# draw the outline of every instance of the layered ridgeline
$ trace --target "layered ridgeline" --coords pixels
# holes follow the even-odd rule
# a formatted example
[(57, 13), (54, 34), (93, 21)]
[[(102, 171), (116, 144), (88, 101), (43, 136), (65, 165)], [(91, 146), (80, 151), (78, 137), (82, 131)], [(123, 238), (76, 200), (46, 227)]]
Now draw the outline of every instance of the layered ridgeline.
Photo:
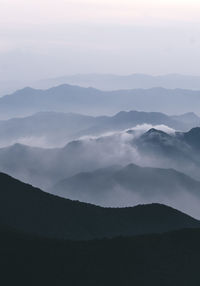
[(46, 90), (40, 90), (29, 88), (25, 88), (14, 93), (0, 98), (0, 109), (1, 119), (10, 118), (14, 116), (21, 116), (30, 115), (37, 112), (44, 111), (70, 112), (92, 114), (110, 114), (118, 112), (122, 110), (128, 110), (133, 109), (147, 111), (156, 111), (174, 114), (185, 113), (192, 110), (197, 113), (199, 112), (198, 106), (200, 105), (200, 100), (199, 91), (176, 89), (170, 90), (162, 88), (141, 89), (110, 91), (103, 91), (92, 88), (83, 88), (78, 86), (62, 85)]
[(184, 174), (171, 169), (166, 169), (146, 167), (141, 167), (131, 164), (122, 168), (115, 166), (109, 168), (101, 169), (91, 172), (80, 173), (59, 182), (51, 189), (49, 191), (59, 196), (105, 206), (129, 206), (135, 204), (156, 202), (168, 204), (198, 217), (200, 216), (200, 212), (198, 210), (200, 199), (200, 182), (195, 180)]
[(95, 136), (108, 132), (119, 131), (131, 128), (138, 126), (138, 128), (144, 128), (144, 126), (139, 127), (138, 125), (150, 125), (145, 128), (149, 128), (152, 126), (164, 125), (176, 130), (187, 131), (194, 127), (200, 126), (200, 118), (193, 113), (189, 113), (177, 116), (169, 116), (165, 114), (157, 112), (140, 112), (136, 111), (124, 112), (122, 111), (113, 116), (102, 116), (96, 117), (70, 113), (48, 112), (42, 112), (23, 118), (16, 118), (8, 120), (0, 121), (0, 146), (4, 146), (11, 145), (15, 143), (19, 143), (41, 147), (53, 147), (64, 146), (68, 141), (76, 139), (82, 136), (94, 135)]
[(153, 233), (158, 233), (185, 228), (196, 228), (200, 227), (200, 222), (189, 216), (167, 206), (156, 204), (146, 205), (129, 208), (103, 208), (92, 205), (64, 199), (45, 193), (40, 190), (16, 180), (4, 174), (0, 174), (0, 182), (1, 186), (0, 195), (0, 225), (7, 229), (11, 229), (36, 236), (43, 236), (49, 238), (84, 240), (99, 238), (121, 236), (129, 236), (138, 234)]
[[(186, 133), (182, 132), (168, 133), (159, 130), (153, 129), (138, 134), (138, 131), (133, 129), (126, 131), (113, 133), (109, 135), (69, 142), (64, 148), (50, 149), (34, 148), (18, 144), (5, 148), (0, 149), (0, 170), (13, 176), (21, 180), (32, 184), (48, 191), (62, 196), (94, 203), (105, 206), (107, 200), (107, 205), (118, 206), (134, 205), (142, 202), (146, 203), (157, 202), (166, 203), (172, 206), (199, 218), (200, 217), (199, 208), (200, 191), (199, 182), (200, 161), (199, 148), (200, 128), (195, 128)], [(150, 168), (144, 168), (150, 166)]]
[(55, 285), (59, 286), (68, 285), (83, 286), (94, 285), (123, 285), (130, 286), (134, 285), (141, 286), (152, 285), (179, 286), (195, 286), (200, 284), (199, 267), (200, 243), (200, 230), (182, 230), (170, 233), (126, 238), (117, 238), (109, 240), (103, 240), (83, 242), (55, 241), (25, 235), (19, 232), (14, 232), (0, 228), (0, 256), (1, 278), (5, 285), (28, 285), (36, 285), (40, 286), (47, 285)]
[(200, 90), (200, 76), (195, 76), (176, 74), (172, 74), (157, 76), (142, 74), (119, 75), (109, 74), (79, 74), (77, 75), (65, 76), (56, 78), (52, 78), (32, 83), (31, 87), (42, 88), (48, 88), (66, 83), (86, 87), (93, 87), (99, 89), (105, 90), (134, 89), (143, 88), (148, 89), (157, 87), (161, 87), (169, 89), (181, 88), (184, 89)]
[(148, 89), (150, 88), (161, 87), (169, 89), (181, 88), (183, 89), (200, 90), (200, 77), (196, 76), (176, 74), (169, 74), (165, 75), (155, 76), (144, 74), (117, 75), (114, 74), (78, 74), (74, 75), (71, 75), (54, 78), (43, 79), (35, 82), (29, 81), (0, 81), (0, 95), (2, 96), (8, 94), (26, 86), (30, 86), (34, 88), (40, 88), (44, 89), (59, 85), (66, 84), (78, 85), (84, 87), (93, 87), (98, 89), (107, 90), (131, 89), (142, 88)]
[(20, 144), (15, 144), (11, 146), (0, 149), (0, 171), (10, 174), (34, 185), (45, 187), (53, 183), (84, 171), (89, 172), (98, 169), (120, 164), (123, 166), (133, 163), (137, 165), (164, 168), (172, 168), (185, 173), (199, 180), (200, 163), (199, 146), (200, 138), (200, 128), (195, 128), (187, 132), (174, 132), (165, 127), (162, 128), (168, 132), (160, 130), (152, 129), (145, 131), (146, 127), (142, 130), (135, 128), (119, 132), (115, 132), (95, 137), (91, 136), (70, 142), (62, 148), (45, 149), (32, 147)]

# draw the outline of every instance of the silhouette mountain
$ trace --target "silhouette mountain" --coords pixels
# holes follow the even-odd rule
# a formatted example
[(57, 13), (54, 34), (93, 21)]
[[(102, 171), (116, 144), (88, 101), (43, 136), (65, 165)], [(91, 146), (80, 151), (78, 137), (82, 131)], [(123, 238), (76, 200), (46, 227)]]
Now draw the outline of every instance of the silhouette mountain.
[(45, 193), (40, 190), (16, 180), (4, 174), (0, 174), (1, 191), (0, 192), (0, 224), (8, 228), (15, 229), (25, 233), (52, 238), (66, 239), (85, 240), (99, 238), (121, 236), (128, 236), (147, 233), (156, 233), (185, 228), (195, 228), (200, 226), (200, 222), (187, 215), (167, 206), (157, 204), (145, 205), (129, 208), (103, 208), (92, 205), (64, 199)]

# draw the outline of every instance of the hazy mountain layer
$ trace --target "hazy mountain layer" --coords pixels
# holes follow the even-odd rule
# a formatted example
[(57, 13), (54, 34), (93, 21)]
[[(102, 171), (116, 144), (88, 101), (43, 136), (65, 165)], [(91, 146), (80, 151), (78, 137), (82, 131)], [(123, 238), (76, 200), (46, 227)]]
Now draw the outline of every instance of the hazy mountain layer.
[(195, 76), (176, 74), (171, 74), (158, 76), (154, 76), (143, 74), (134, 74), (126, 75), (102, 74), (79, 74), (77, 75), (65, 76), (61, 77), (43, 80), (37, 82), (31, 85), (32, 86), (38, 88), (49, 88), (57, 85), (64, 84), (68, 83), (69, 84), (79, 85), (85, 87), (93, 87), (98, 89), (109, 90), (126, 89), (147, 88), (161, 87), (171, 89), (179, 88), (186, 89), (200, 89), (200, 76)]
[(129, 112), (120, 112), (113, 116), (105, 116), (95, 117), (77, 114), (52, 112), (41, 112), (25, 118), (16, 118), (4, 121), (0, 121), (0, 146), (11, 145), (15, 143), (19, 143), (41, 147), (55, 147), (64, 146), (67, 142), (78, 138), (82, 136), (91, 135), (100, 135), (103, 133), (117, 131), (135, 127), (138, 125), (149, 124), (149, 129), (152, 126), (165, 125), (173, 129), (183, 131), (187, 131), (192, 128), (200, 125), (200, 118), (193, 113), (189, 113), (178, 116), (168, 116), (164, 114), (155, 112), (143, 112), (131, 111)]
[[(72, 187), (69, 184), (69, 190), (64, 190), (64, 193), (70, 191), (69, 195), (76, 199), (80, 199), (104, 205), (126, 206), (127, 203), (136, 204), (145, 202), (162, 202), (167, 203), (191, 214), (196, 217), (200, 217), (199, 210), (199, 197), (198, 193), (199, 185), (195, 180), (200, 180), (199, 174), (200, 170), (199, 141), (200, 143), (200, 128), (195, 128), (188, 132), (171, 132), (167, 133), (161, 130), (151, 129), (146, 132), (132, 128), (128, 131), (116, 132), (98, 137), (89, 137), (81, 140), (73, 141), (62, 148), (50, 149), (34, 148), (18, 144), (5, 148), (0, 149), (0, 170), (13, 176), (19, 179), (44, 189), (48, 190), (58, 182), (82, 172), (92, 172), (97, 169), (120, 165), (123, 167), (129, 164), (134, 164), (145, 167), (153, 167), (149, 169), (138, 168), (131, 165), (120, 172), (113, 175), (113, 169), (98, 172), (89, 175), (89, 182), (85, 181), (85, 187), (81, 190), (84, 184), (79, 184), (79, 176), (69, 180), (73, 182)], [(161, 170), (152, 168), (173, 169), (186, 174), (194, 179), (190, 178), (173, 170)]]
[(30, 80), (28, 81), (0, 81), (0, 96), (8, 94), (26, 86), (30, 86), (33, 88), (45, 89), (60, 85), (65, 84), (79, 85), (83, 87), (93, 87), (98, 89), (107, 90), (132, 89), (136, 89), (140, 88), (147, 89), (151, 88), (160, 87), (169, 89), (173, 89), (178, 88), (183, 89), (200, 90), (200, 77), (196, 76), (176, 74), (172, 74), (157, 76), (155, 76), (144, 74), (117, 75), (113, 74), (78, 74), (76, 75), (65, 76), (54, 78), (44, 79), (34, 82)]
[[(172, 168), (185, 173), (199, 180), (200, 163), (199, 146), (200, 128), (195, 128), (188, 132), (167, 133), (161, 130), (151, 129), (147, 131), (134, 128), (127, 131), (115, 132), (97, 137), (87, 137), (81, 140), (73, 141), (62, 148), (50, 149), (34, 148), (18, 144), (8, 147), (0, 149), (0, 170), (10, 174), (22, 180), (43, 188), (50, 186), (61, 180), (81, 172), (86, 172), (119, 164), (123, 166), (133, 163), (137, 165), (164, 168)], [(165, 126), (160, 129), (167, 130)]]
[(191, 175), (195, 178), (199, 179), (199, 174), (200, 158), (199, 154), (200, 142), (200, 128), (193, 128), (188, 132), (184, 133), (180, 132), (176, 132), (175, 134), (168, 134), (162, 131), (151, 129), (135, 140), (134, 145), (136, 144), (138, 152), (144, 156), (147, 156), (149, 161), (153, 163), (154, 162), (159, 161), (159, 165), (164, 166), (170, 166), (174, 168), (182, 171)]
[(198, 106), (200, 105), (200, 100), (199, 91), (176, 89), (170, 90), (161, 88), (125, 90), (111, 91), (110, 92), (102, 91), (92, 88), (83, 88), (76, 86), (62, 85), (46, 90), (38, 90), (30, 88), (26, 88), (9, 95), (0, 98), (0, 109), (1, 119), (6, 119), (16, 116), (20, 117), (30, 115), (34, 113), (44, 111), (71, 112), (97, 115), (98, 114), (112, 114), (120, 111), (133, 109), (147, 111), (157, 111), (172, 114), (178, 114), (192, 111), (198, 114), (199, 112)]
[(200, 214), (198, 206), (200, 202), (200, 182), (196, 181), (185, 175), (172, 169), (162, 169), (146, 167), (142, 168), (132, 164), (122, 168), (117, 166), (86, 173), (81, 173), (57, 183), (51, 190), (54, 194), (75, 200), (93, 203), (98, 205), (107, 206), (129, 206), (141, 203), (162, 202), (200, 218)]

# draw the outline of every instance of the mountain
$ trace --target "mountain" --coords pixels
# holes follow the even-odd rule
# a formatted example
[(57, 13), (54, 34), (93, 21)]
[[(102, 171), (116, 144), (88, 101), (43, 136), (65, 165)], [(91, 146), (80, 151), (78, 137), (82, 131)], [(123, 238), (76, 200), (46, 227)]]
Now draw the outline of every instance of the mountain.
[(135, 140), (133, 144), (136, 144), (138, 152), (144, 156), (148, 156), (148, 158), (151, 162), (156, 161), (156, 157), (160, 159), (157, 162), (159, 161), (158, 165), (162, 166), (164, 163), (164, 166), (169, 166), (176, 169), (191, 175), (193, 177), (199, 179), (199, 175), (200, 159), (198, 152), (199, 148), (200, 128), (194, 128), (187, 132), (177, 132), (174, 134), (168, 134), (160, 130), (151, 129)]
[(11, 145), (15, 143), (20, 143), (34, 146), (45, 147), (62, 146), (66, 144), (69, 140), (72, 140), (79, 136), (79, 133), (86, 129), (90, 128), (95, 125), (97, 119), (94, 117), (84, 115), (68, 113), (48, 112), (40, 112), (28, 117), (22, 118), (15, 118), (3, 121), (0, 121), (0, 143), (2, 146)]
[(27, 285), (27, 280), (29, 285), (56, 285), (60, 286), (67, 285), (72, 285), (76, 286), (81, 285), (103, 285), (107, 286), (114, 285), (123, 285), (127, 286), (135, 285), (140, 286), (151, 285), (180, 286), (194, 286), (199, 285), (200, 281), (199, 271), (200, 239), (200, 229), (190, 229), (161, 234), (148, 235), (125, 238), (126, 237), (83, 242), (62, 241), (50, 240), (33, 236), (29, 236), (19, 232), (15, 232), (1, 228), (0, 233), (0, 255), (1, 281), (5, 281), (4, 285)]
[(90, 172), (81, 173), (66, 179), (59, 182), (52, 188), (48, 191), (54, 194), (71, 199), (95, 204), (105, 206), (116, 206), (114, 207), (135, 205), (139, 203), (146, 203), (157, 202), (167, 204), (183, 211), (197, 217), (200, 217), (200, 213), (198, 210), (198, 204), (200, 200), (200, 182), (195, 180), (184, 174), (171, 169), (166, 169), (146, 167), (140, 167), (132, 164), (122, 168), (115, 166)]
[(48, 79), (39, 81), (31, 84), (33, 87), (40, 88), (49, 88), (53, 86), (69, 83), (67, 84), (78, 85), (85, 87), (93, 87), (99, 89), (106, 90), (129, 89), (134, 89), (143, 88), (147, 89), (157, 87), (161, 87), (169, 89), (181, 88), (182, 89), (200, 89), (200, 76), (195, 76), (176, 74), (171, 74), (156, 76), (141, 74), (120, 75), (108, 74), (78, 74), (76, 75), (72, 75), (55, 78)]
[(85, 240), (99, 238), (121, 236), (128, 236), (147, 233), (157, 233), (184, 228), (193, 228), (200, 227), (200, 222), (189, 216), (167, 206), (156, 204), (140, 206), (129, 208), (103, 208), (92, 205), (64, 199), (45, 193), (40, 190), (16, 180), (4, 174), (0, 174), (1, 191), (0, 192), (0, 224), (8, 228), (14, 229), (25, 233), (52, 238), (66, 239)]
[(196, 122), (196, 126), (197, 126), (199, 121), (199, 117), (194, 113), (192, 112), (188, 112), (190, 113), (186, 113), (181, 115), (172, 116), (172, 118), (179, 121), (180, 122), (188, 124), (191, 123), (195, 125), (195, 121)]
[(200, 101), (199, 91), (176, 89), (171, 90), (162, 88), (142, 89), (107, 91), (103, 91), (92, 88), (84, 88), (77, 86), (65, 85), (67, 84), (44, 90), (39, 90), (31, 88), (25, 88), (14, 93), (0, 98), (0, 109), (1, 119), (7, 119), (13, 117), (29, 116), (37, 112), (45, 111), (68, 112), (88, 114), (92, 115), (105, 114), (111, 114), (116, 113), (122, 110), (128, 110), (133, 109), (147, 111), (157, 111), (172, 114), (177, 114), (186, 113), (192, 111), (198, 114)]
[(194, 127), (200, 126), (200, 118), (196, 114), (192, 114), (188, 113), (180, 115), (175, 116), (171, 116), (158, 112), (150, 112), (134, 111), (125, 112), (127, 111), (121, 111), (113, 116), (104, 116), (100, 118), (96, 117), (95, 125), (91, 127), (87, 130), (85, 130), (79, 134), (86, 135), (101, 134), (107, 132), (113, 131), (122, 130), (134, 127), (138, 125), (149, 124), (154, 126), (157, 125), (165, 125), (173, 129), (183, 131), (187, 131)]
[(15, 143), (19, 143), (33, 146), (44, 147), (59, 147), (63, 146), (68, 142), (83, 136), (93, 135), (97, 136), (107, 132), (119, 131), (135, 127), (138, 125), (148, 124), (154, 126), (161, 125), (165, 125), (173, 129), (181, 131), (187, 131), (192, 128), (200, 125), (200, 118), (194, 114), (185, 114), (178, 116), (169, 116), (162, 113), (154, 112), (144, 112), (132, 111), (126, 112), (122, 111), (113, 116), (102, 116), (96, 117), (70, 113), (48, 112), (40, 112), (24, 118), (16, 118), (0, 121), (0, 146), (12, 145)]
[(0, 96), (4, 96), (5, 94), (9, 94), (14, 92), (19, 89), (21, 89), (28, 84), (27, 83), (26, 81), (9, 80), (0, 80)]
[(78, 85), (84, 87), (92, 87), (103, 90), (135, 89), (139, 89), (141, 88), (148, 89), (152, 88), (159, 87), (170, 89), (174, 89), (178, 88), (183, 89), (200, 90), (200, 77), (196, 76), (176, 74), (170, 74), (155, 76), (144, 74), (117, 75), (114, 74), (78, 74), (72, 75), (59, 77), (55, 78), (43, 79), (35, 81), (31, 80), (15, 81), (17, 80), (0, 81), (0, 96), (14, 92), (18, 89), (28, 86), (38, 89), (46, 89), (54, 87), (52, 86), (64, 85), (62, 84)]
[(177, 135), (180, 135), (181, 140), (185, 141), (185, 142), (197, 151), (200, 149), (200, 143), (199, 145), (200, 139), (200, 128), (192, 128), (189, 132), (183, 133), (177, 133)]
[[(73, 141), (61, 148), (48, 149), (31, 147), (18, 144), (8, 147), (0, 149), (0, 171), (8, 174), (47, 191), (71, 198), (108, 206), (126, 206), (132, 204), (157, 202), (167, 204), (186, 212), (195, 217), (200, 218), (199, 207), (199, 183), (200, 179), (199, 174), (200, 170), (199, 139), (200, 128), (195, 128), (187, 132), (179, 132), (167, 133), (161, 130), (153, 129), (139, 133), (133, 129), (120, 132), (114, 132), (111, 134), (98, 137), (91, 137), (80, 140)], [(135, 165), (146, 167), (152, 168), (139, 168)], [(94, 171), (102, 168), (102, 170), (95, 172)], [(65, 179), (67, 179), (67, 183), (65, 187)], [(119, 170), (115, 169), (120, 165)], [(56, 188), (52, 189), (56, 184)]]
[(161, 130), (155, 129), (139, 130), (134, 128), (120, 132), (114, 132), (97, 137), (87, 137), (80, 140), (75, 140), (70, 142), (61, 148), (48, 149), (38, 148), (17, 144), (4, 148), (0, 148), (0, 171), (11, 175), (21, 180), (46, 190), (57, 182), (82, 172), (91, 172), (98, 169), (105, 168), (115, 165), (125, 166), (133, 163), (137, 165), (146, 167), (174, 169), (178, 171), (186, 174), (197, 180), (200, 180), (199, 174), (200, 168), (200, 158), (198, 150), (199, 141), (198, 136), (200, 128), (195, 128), (187, 132), (172, 132), (167, 133)]

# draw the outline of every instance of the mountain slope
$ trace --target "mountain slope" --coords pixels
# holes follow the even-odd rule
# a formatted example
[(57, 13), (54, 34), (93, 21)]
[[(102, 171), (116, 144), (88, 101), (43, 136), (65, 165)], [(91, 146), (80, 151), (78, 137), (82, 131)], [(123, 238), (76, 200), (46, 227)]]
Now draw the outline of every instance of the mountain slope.
[(169, 207), (157, 204), (133, 207), (134, 208), (116, 208), (118, 209), (96, 207), (96, 206), (68, 200), (56, 197), (41, 191), (18, 181), (4, 174), (0, 174), (0, 182), (1, 186), (0, 197), (0, 224), (23, 232), (47, 237), (56, 238), (74, 239), (78, 240), (119, 236), (127, 236), (146, 233), (162, 232), (189, 227), (193, 228), (200, 227), (200, 222), (176, 210)]

